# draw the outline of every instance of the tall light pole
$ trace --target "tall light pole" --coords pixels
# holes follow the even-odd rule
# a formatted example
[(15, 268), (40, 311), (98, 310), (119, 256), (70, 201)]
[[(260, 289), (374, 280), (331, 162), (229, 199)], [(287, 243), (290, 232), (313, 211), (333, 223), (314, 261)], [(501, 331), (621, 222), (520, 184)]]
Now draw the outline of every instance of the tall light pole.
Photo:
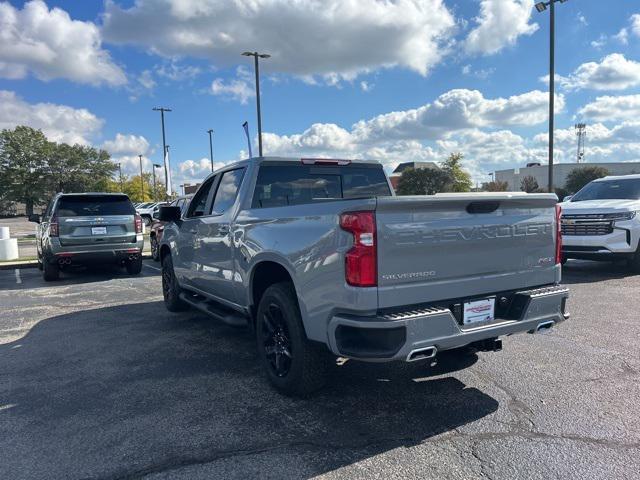
[(140, 172), (140, 180), (141, 186), (142, 200), (140, 201), (144, 202), (144, 187), (143, 174), (142, 159), (143, 155), (141, 154), (139, 154)]
[(121, 191), (122, 193), (123, 187), (123, 180), (121, 167), (121, 163), (117, 163), (119, 172), (119, 179)]
[(162, 166), (163, 165), (153, 163), (155, 164), (152, 164), (153, 180), (153, 200), (155, 201), (157, 200), (157, 196), (156, 194), (157, 190), (156, 183), (156, 176), (155, 172), (156, 168), (161, 168)]
[(169, 112), (173, 111), (169, 108), (161, 107), (154, 107), (153, 110), (156, 111), (160, 111), (161, 115), (162, 134), (163, 146), (163, 161), (165, 173), (165, 192), (168, 200), (168, 196), (166, 193), (167, 189), (168, 175), (168, 167), (164, 155), (166, 155), (167, 150), (166, 141), (165, 131), (164, 114), (165, 112)]
[(214, 169), (213, 157), (212, 144), (212, 137), (213, 131), (214, 130), (210, 129), (206, 131), (209, 135), (210, 152), (211, 170), (213, 173)]
[(270, 54), (261, 54), (257, 52), (249, 52), (247, 51), (242, 53), (243, 56), (253, 56), (254, 58), (255, 79), (256, 93), (257, 113), (258, 135), (259, 156), (262, 157), (263, 153), (262, 146), (262, 137), (261, 114), (260, 96), (259, 81), (259, 58), (265, 59), (270, 58)]
[(554, 139), (554, 104), (555, 74), (555, 66), (554, 62), (555, 58), (555, 2), (565, 3), (568, 0), (550, 0), (547, 2), (540, 2), (535, 4), (535, 7), (538, 12), (544, 12), (549, 6), (550, 14), (550, 35), (549, 39), (550, 44), (549, 67), (549, 121), (548, 144), (548, 190), (551, 194), (554, 190), (553, 185)]

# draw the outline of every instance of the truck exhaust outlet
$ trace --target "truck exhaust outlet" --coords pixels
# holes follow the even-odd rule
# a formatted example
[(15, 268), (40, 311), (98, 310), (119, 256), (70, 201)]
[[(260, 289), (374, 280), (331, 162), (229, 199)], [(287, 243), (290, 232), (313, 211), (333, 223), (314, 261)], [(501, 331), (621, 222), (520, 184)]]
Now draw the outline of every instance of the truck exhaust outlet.
[(539, 333), (543, 331), (548, 330), (552, 328), (555, 322), (553, 321), (549, 321), (545, 322), (539, 323), (534, 332)]
[(434, 345), (429, 347), (426, 347), (418, 349), (412, 350), (408, 355), (406, 359), (407, 362), (410, 362), (427, 359), (431, 359), (435, 357), (437, 353), (437, 349)]

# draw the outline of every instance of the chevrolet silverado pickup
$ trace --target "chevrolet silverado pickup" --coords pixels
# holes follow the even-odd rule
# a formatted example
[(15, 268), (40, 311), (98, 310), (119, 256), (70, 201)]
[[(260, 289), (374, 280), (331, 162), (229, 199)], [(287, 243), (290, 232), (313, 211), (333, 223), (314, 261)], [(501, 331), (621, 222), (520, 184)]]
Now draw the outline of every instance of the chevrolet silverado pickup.
[(158, 217), (167, 223), (160, 246), (163, 298), (170, 312), (194, 307), (231, 325), (248, 325), (255, 334), (260, 361), (272, 385), (283, 394), (304, 396), (323, 386), (328, 355), (372, 362), (434, 360), (439, 352), (470, 346), (479, 350), (499, 350), (502, 336), (545, 330), (569, 317), (565, 307), (569, 291), (561, 285), (559, 210), (556, 195), (516, 193), (442, 194), (431, 196), (395, 196), (381, 164), (365, 161), (261, 157), (238, 162), (214, 172), (203, 182), (186, 210), (162, 206)]
[(608, 261), (625, 260), (633, 271), (640, 274), (640, 217), (636, 216), (640, 208), (640, 175), (627, 175), (625, 176), (610, 176), (592, 181), (571, 197), (565, 198), (562, 207), (563, 260), (574, 258), (579, 259)]

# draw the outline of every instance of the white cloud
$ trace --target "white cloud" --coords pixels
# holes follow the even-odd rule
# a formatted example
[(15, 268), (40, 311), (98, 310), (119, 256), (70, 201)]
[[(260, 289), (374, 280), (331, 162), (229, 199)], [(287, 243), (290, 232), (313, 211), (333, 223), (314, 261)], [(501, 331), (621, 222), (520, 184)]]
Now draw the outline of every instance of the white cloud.
[(529, 23), (533, 8), (533, 0), (480, 0), (480, 14), (474, 21), (478, 24), (469, 34), (465, 41), (465, 50), (471, 54), (494, 54), (506, 47), (514, 45), (520, 36), (533, 34), (540, 27), (535, 23)]
[(360, 83), (360, 87), (363, 92), (370, 92), (374, 87), (374, 85), (366, 81), (361, 81)]
[(194, 78), (200, 74), (202, 70), (198, 67), (189, 65), (180, 65), (176, 60), (171, 60), (155, 67), (155, 73), (160, 77), (177, 82), (182, 82)]
[(628, 32), (627, 28), (622, 28), (617, 34), (613, 36), (614, 39), (624, 45), (628, 45)]
[[(139, 45), (165, 57), (190, 56), (210, 59), (223, 66), (234, 65), (241, 61), (240, 52), (258, 47), (273, 56), (262, 64), (264, 70), (301, 75), (336, 75), (342, 79), (376, 69), (395, 66), (405, 67), (424, 75), (441, 60), (455, 30), (455, 19), (441, 0), (398, 0), (394, 2), (371, 0), (350, 1), (336, 0), (315, 1), (255, 0), (248, 2), (232, 2), (224, 0), (137, 0), (131, 8), (124, 8), (113, 2), (106, 2), (102, 25), (105, 38), (114, 43)], [(162, 34), (158, 35), (158, 25), (162, 25)]]
[(633, 14), (630, 18), (631, 27), (630, 27), (632, 32), (636, 37), (640, 37), (640, 14)]
[(586, 105), (579, 110), (578, 114), (582, 117), (595, 121), (630, 120), (640, 118), (640, 93), (635, 95), (609, 96), (596, 97), (596, 100)]
[(149, 90), (153, 89), (156, 85), (156, 83), (150, 70), (145, 70), (138, 76), (138, 81), (145, 89)]
[(13, 92), (0, 90), (0, 129), (13, 128), (18, 125), (24, 125), (41, 130), (50, 140), (58, 142), (88, 144), (92, 136), (101, 129), (104, 121), (85, 109), (76, 109), (68, 106), (49, 103), (43, 103), (29, 104)]
[(577, 17), (578, 22), (582, 25), (584, 26), (588, 26), (589, 25), (587, 20), (583, 13), (582, 12), (578, 12)]
[(122, 85), (127, 82), (125, 74), (112, 60), (108, 52), (102, 48), (100, 31), (95, 24), (71, 19), (67, 12), (59, 8), (48, 9), (47, 5), (41, 0), (34, 0), (25, 4), (23, 9), (19, 10), (8, 3), (0, 3), (0, 76), (13, 79), (24, 78), (30, 71), (41, 80), (50, 80), (56, 78), (66, 78), (76, 82), (97, 85), (103, 84)]
[(122, 154), (129, 154), (136, 155), (140, 154), (145, 155), (149, 153), (150, 149), (149, 141), (143, 136), (138, 136), (131, 134), (125, 134), (117, 133), (113, 140), (104, 141), (102, 148), (103, 148), (113, 155)]
[(239, 101), (242, 104), (247, 104), (249, 99), (255, 96), (255, 94), (253, 86), (243, 80), (233, 79), (226, 83), (223, 79), (219, 78), (213, 79), (210, 90), (213, 95), (225, 97), (225, 98)]
[[(353, 128), (353, 133), (363, 141), (375, 141), (392, 138), (429, 139), (438, 139), (453, 131), (471, 128), (517, 125), (534, 125), (547, 120), (548, 94), (537, 90), (506, 98), (487, 99), (477, 90), (455, 89), (440, 95), (434, 102), (415, 109), (380, 115), (369, 120), (356, 123)], [(564, 109), (564, 97), (557, 94), (556, 99), (558, 111)]]
[[(174, 189), (179, 192), (179, 185), (184, 183), (193, 184), (202, 182), (211, 172), (211, 160), (205, 157), (198, 160), (188, 160), (178, 163), (172, 170), (172, 180), (174, 184)], [(214, 161), (214, 170), (223, 167), (226, 163)]]
[[(573, 73), (566, 77), (558, 76), (556, 77), (561, 86), (568, 90), (592, 89), (597, 90), (622, 90), (640, 85), (640, 62), (626, 59), (623, 54), (617, 53), (606, 55), (600, 62), (590, 62), (580, 65)], [(541, 78), (541, 80), (548, 82), (548, 76)]]

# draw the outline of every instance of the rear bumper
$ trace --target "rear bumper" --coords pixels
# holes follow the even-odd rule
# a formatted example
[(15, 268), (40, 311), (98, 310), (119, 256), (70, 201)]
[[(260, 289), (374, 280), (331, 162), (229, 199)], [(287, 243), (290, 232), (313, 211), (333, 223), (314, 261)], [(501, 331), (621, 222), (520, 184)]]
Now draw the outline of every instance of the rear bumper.
[(62, 259), (71, 259), (70, 263), (76, 264), (99, 263), (118, 263), (128, 259), (142, 254), (144, 244), (143, 235), (137, 235), (135, 243), (106, 244), (89, 246), (85, 245), (70, 246), (62, 245), (58, 242), (52, 243), (49, 249), (44, 252), (44, 260), (51, 263), (57, 263)]
[(333, 353), (340, 356), (370, 361), (408, 360), (411, 353), (417, 350), (435, 348), (434, 352), (462, 347), (472, 343), (516, 333), (533, 332), (550, 327), (570, 317), (565, 310), (568, 296), (568, 289), (560, 285), (517, 292), (519, 314), (517, 319), (497, 319), (491, 324), (469, 328), (461, 326), (450, 309), (435, 307), (375, 317), (334, 316), (329, 325), (329, 347)]

